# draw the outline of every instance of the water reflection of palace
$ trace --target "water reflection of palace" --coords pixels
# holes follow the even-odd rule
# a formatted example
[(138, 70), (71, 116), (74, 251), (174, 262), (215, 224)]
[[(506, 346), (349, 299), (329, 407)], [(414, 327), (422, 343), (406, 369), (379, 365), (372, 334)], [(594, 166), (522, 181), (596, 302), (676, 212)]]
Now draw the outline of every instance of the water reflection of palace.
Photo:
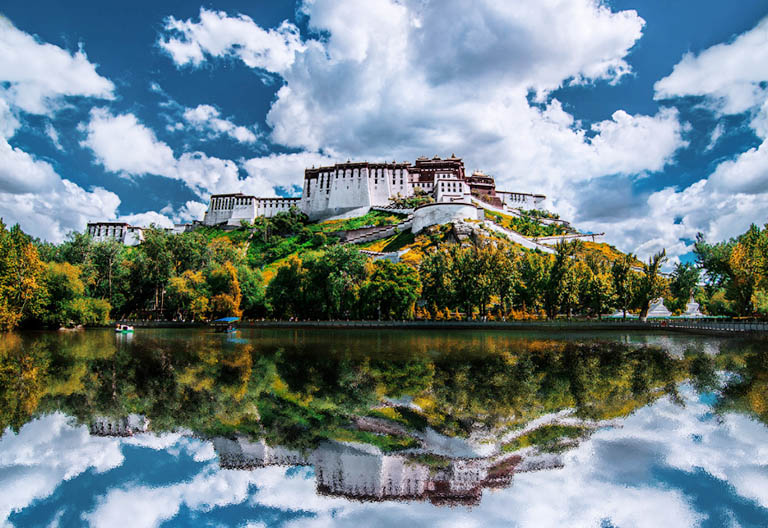
[(436, 504), (475, 504), (479, 502), (484, 488), (497, 488), (510, 486), (516, 468), (521, 461), (521, 457), (512, 455), (471, 459), (445, 459), (423, 455), (383, 454), (372, 449), (331, 442), (324, 443), (307, 455), (282, 447), (270, 447), (262, 440), (254, 442), (240, 436), (234, 439), (218, 437), (212, 440), (222, 468), (249, 469), (272, 465), (305, 465), (314, 467), (318, 493), (360, 500), (427, 500)]
[(90, 434), (96, 436), (118, 436), (127, 437), (137, 433), (148, 432), (150, 420), (142, 415), (132, 414), (125, 417), (116, 418), (103, 416), (97, 416), (92, 419), (90, 423)]

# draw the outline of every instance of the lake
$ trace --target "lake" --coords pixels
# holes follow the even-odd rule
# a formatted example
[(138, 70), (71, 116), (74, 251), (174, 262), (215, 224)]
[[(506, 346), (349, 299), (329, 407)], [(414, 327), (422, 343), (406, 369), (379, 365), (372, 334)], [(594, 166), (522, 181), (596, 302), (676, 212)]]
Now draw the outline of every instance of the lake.
[(577, 332), (249, 329), (221, 335), (202, 329), (137, 329), (135, 334), (117, 335), (109, 329), (66, 333), (20, 333), (0, 336), (0, 525), (23, 526), (377, 526), (510, 526), (533, 527), (566, 526), (625, 527), (634, 526), (768, 526), (768, 355), (764, 341), (656, 332)]

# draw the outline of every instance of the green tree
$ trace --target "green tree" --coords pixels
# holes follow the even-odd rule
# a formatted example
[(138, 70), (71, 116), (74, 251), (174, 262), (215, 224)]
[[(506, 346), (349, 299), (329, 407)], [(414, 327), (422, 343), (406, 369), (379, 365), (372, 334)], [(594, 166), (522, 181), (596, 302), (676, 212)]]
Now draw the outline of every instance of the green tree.
[(675, 310), (680, 310), (684, 309), (691, 296), (696, 293), (700, 272), (692, 263), (677, 263), (671, 275), (669, 287), (674, 299), (670, 307)]
[(272, 316), (279, 319), (303, 316), (306, 305), (303, 299), (306, 270), (301, 261), (296, 257), (292, 257), (287, 264), (280, 267), (273, 278), (269, 283), (266, 290), (266, 298), (271, 310)]
[[(420, 264), (419, 273), (422, 285), (422, 297), (428, 307), (442, 307), (447, 306), (452, 303), (453, 297), (453, 286), (449, 274), (449, 254), (444, 250), (433, 250), (425, 255)], [(433, 318), (436, 314), (432, 313)]]
[(611, 269), (611, 280), (613, 288), (615, 294), (616, 304), (623, 313), (623, 318), (626, 319), (626, 313), (632, 307), (633, 301), (636, 297), (637, 283), (636, 274), (632, 269), (635, 260), (635, 256), (629, 252), (613, 262)]
[(652, 300), (662, 296), (667, 286), (666, 282), (660, 274), (660, 268), (667, 259), (665, 249), (651, 256), (648, 262), (643, 265), (643, 274), (640, 281), (638, 291), (638, 302), (640, 309), (640, 316), (641, 320), (645, 320)]
[(412, 319), (415, 303), (421, 293), (421, 285), (417, 272), (411, 267), (401, 263), (392, 263), (391, 261), (382, 259), (375, 262), (369, 266), (370, 272), (360, 291), (360, 311), (362, 315), (382, 319)]

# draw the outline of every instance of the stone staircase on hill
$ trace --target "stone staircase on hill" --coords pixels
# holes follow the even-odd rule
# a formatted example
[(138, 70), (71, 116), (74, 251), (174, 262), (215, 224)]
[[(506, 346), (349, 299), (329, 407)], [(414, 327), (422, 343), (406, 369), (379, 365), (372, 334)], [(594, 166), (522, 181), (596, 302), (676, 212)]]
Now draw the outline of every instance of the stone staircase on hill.
[(340, 240), (344, 243), (351, 244), (359, 244), (379, 240), (411, 228), (414, 215), (410, 214), (402, 222), (392, 225), (367, 227), (355, 230), (331, 233), (333, 235), (339, 236)]

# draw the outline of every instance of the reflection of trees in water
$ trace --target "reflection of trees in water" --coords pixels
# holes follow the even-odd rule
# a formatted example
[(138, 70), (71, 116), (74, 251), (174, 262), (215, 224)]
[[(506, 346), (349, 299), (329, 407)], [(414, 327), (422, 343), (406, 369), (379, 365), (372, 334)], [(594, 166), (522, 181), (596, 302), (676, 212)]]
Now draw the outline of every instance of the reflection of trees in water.
[(749, 412), (765, 421), (765, 354), (745, 346), (714, 357), (689, 347), (683, 355), (673, 356), (658, 348), (630, 346), (624, 344), (511, 338), (497, 333), (458, 334), (412, 333), (344, 333), (328, 347), (305, 332), (266, 333), (254, 343), (223, 343), (203, 333), (186, 335), (184, 339), (165, 339), (139, 335), (132, 341), (118, 340), (108, 332), (87, 332), (72, 334), (42, 334), (4, 339), (0, 345), (0, 424), (18, 427), (36, 413), (61, 410), (88, 424), (95, 416), (124, 417), (135, 413), (149, 418), (155, 431), (184, 428), (209, 436), (249, 435), (264, 438), (271, 444), (312, 451), (328, 439), (372, 444), (387, 452), (422, 446), (426, 427), (451, 437), (498, 439), (539, 417), (573, 408), (578, 419), (599, 421), (620, 417), (667, 394), (675, 400), (677, 383), (690, 378), (698, 390), (709, 391), (717, 384), (716, 371), (730, 368), (740, 373), (739, 381), (728, 384), (721, 407)]

